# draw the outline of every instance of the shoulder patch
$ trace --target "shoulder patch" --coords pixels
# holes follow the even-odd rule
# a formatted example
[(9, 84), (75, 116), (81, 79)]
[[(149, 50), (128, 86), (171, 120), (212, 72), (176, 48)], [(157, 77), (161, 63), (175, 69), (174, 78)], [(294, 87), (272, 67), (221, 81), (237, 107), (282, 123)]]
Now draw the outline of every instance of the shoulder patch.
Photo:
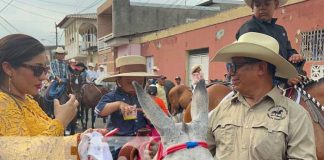
[(268, 109), (267, 116), (271, 119), (277, 120), (281, 120), (285, 119), (288, 113), (288, 110), (284, 107), (282, 106), (276, 105)]

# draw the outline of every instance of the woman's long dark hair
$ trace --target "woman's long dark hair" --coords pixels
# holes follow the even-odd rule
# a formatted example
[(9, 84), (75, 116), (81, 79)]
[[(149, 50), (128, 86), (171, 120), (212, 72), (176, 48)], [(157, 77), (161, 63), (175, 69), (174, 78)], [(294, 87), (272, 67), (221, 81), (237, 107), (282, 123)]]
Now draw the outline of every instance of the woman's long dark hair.
[(0, 83), (1, 83), (5, 80), (6, 75), (3, 70), (2, 65), (3, 62), (8, 62), (12, 67), (16, 68), (20, 67), (23, 63), (32, 59), (36, 56), (44, 52), (45, 48), (43, 44), (42, 44), (36, 39), (30, 36), (22, 34), (11, 34), (0, 39)]

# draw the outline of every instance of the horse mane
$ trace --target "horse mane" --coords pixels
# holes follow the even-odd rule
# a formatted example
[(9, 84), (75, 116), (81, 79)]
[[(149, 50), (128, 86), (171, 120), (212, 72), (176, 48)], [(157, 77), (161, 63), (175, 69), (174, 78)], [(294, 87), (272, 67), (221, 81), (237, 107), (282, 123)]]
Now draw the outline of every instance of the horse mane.
[(323, 83), (324, 83), (324, 77), (323, 77), (318, 80), (319, 81), (312, 80), (307, 84), (305, 85), (305, 89), (309, 89), (319, 85)]
[(213, 79), (210, 79), (210, 83), (207, 84), (206, 87), (207, 88), (215, 84), (220, 84), (224, 85), (228, 87), (230, 87), (231, 83), (229, 82), (217, 79), (211, 80)]

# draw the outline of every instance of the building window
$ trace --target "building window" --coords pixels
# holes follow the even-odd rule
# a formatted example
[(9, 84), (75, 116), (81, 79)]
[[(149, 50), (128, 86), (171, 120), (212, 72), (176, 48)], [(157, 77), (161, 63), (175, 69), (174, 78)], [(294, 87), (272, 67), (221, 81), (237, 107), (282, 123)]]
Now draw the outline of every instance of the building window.
[(301, 34), (302, 38), (301, 45), (301, 53), (305, 58), (308, 61), (320, 61), (324, 60), (324, 29), (317, 29), (319, 30), (315, 30), (308, 32), (302, 32)]

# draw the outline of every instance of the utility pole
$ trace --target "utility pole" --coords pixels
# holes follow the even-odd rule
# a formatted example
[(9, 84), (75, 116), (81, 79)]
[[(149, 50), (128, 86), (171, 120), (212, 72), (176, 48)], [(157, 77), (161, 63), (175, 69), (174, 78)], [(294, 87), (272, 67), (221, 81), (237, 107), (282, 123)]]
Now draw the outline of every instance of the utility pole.
[(56, 41), (56, 49), (58, 46), (58, 38), (57, 25), (55, 21), (55, 27)]

